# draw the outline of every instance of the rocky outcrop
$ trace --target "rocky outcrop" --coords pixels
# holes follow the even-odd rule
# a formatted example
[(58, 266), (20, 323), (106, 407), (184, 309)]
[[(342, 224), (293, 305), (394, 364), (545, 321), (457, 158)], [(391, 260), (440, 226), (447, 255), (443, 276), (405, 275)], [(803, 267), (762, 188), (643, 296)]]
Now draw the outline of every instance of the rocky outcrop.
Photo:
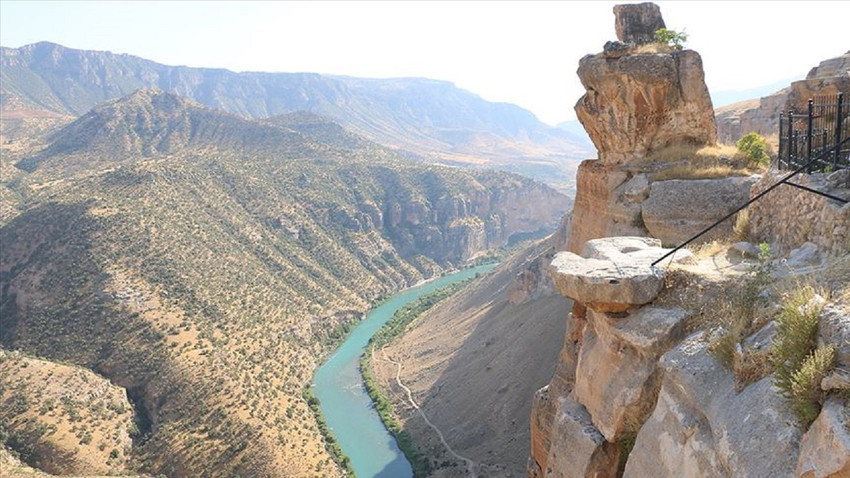
[(653, 164), (653, 154), (674, 147), (691, 148), (714, 144), (716, 140), (716, 127), (710, 98), (705, 83), (701, 58), (695, 50), (667, 51), (658, 46), (659, 53), (643, 53), (634, 45), (652, 42), (652, 33), (664, 24), (657, 6), (645, 3), (638, 5), (620, 5), (614, 8), (616, 30), (620, 42), (609, 42), (602, 53), (581, 58), (577, 73), (587, 93), (575, 105), (576, 114), (599, 152), (599, 159), (582, 162), (577, 171), (577, 189), (567, 249), (578, 254), (586, 241), (594, 238), (620, 235), (639, 236), (652, 235), (645, 225), (641, 204), (649, 195), (652, 177), (649, 173), (669, 168), (669, 164)]
[(716, 143), (716, 129), (711, 101), (705, 83), (701, 58), (696, 51), (686, 50), (671, 53), (653, 54), (630, 54), (612, 60), (602, 55), (589, 55), (580, 60), (578, 75), (587, 92), (575, 106), (576, 113), (598, 150), (600, 160), (607, 163), (618, 164), (641, 158), (655, 150), (682, 143), (700, 145)]
[(772, 386), (772, 377), (767, 377), (737, 393), (734, 375), (708, 353), (708, 344), (697, 333), (660, 358), (660, 365), (664, 376), (655, 410), (640, 430), (626, 465), (625, 476), (638, 477), (646, 476), (667, 477), (692, 476), (712, 477), (735, 476), (786, 476), (796, 465), (801, 433), (784, 400)]
[(794, 82), (790, 85), (790, 89), (785, 107), (785, 111), (793, 109), (797, 112), (803, 112), (807, 110), (807, 103), (810, 98), (819, 95), (835, 95), (840, 92), (850, 95), (850, 50), (841, 56), (823, 61), (808, 73), (806, 79)]
[[(536, 394), (532, 418), (532, 457), (529, 467), (531, 476), (615, 476), (622, 458), (617, 442), (630, 434), (634, 434), (651, 409), (645, 404), (653, 403), (659, 387), (658, 358), (681, 337), (687, 314), (682, 309), (640, 307), (655, 298), (663, 287), (665, 272), (650, 267), (650, 263), (667, 252), (656, 239), (635, 237), (594, 239), (586, 244), (583, 258), (567, 251), (557, 254), (550, 269), (557, 289), (577, 302), (567, 322), (567, 335), (555, 376), (549, 385)], [(687, 261), (692, 258), (684, 253), (676, 261)], [(568, 443), (582, 443), (570, 448)]]
[[(645, 287), (636, 301), (638, 284), (667, 279), (666, 270), (654, 270), (645, 264), (666, 251), (654, 240), (644, 238), (605, 238), (587, 242), (582, 258), (568, 251), (557, 254), (551, 269), (557, 290), (570, 296), (576, 304), (567, 319), (567, 334), (556, 373), (551, 382), (535, 394), (532, 415), (532, 452), (527, 475), (537, 478), (571, 476), (677, 477), (682, 476), (731, 477), (790, 476), (796, 468), (798, 477), (844, 477), (849, 467), (848, 410), (846, 396), (829, 391), (850, 389), (845, 370), (847, 366), (848, 305), (844, 299), (826, 305), (820, 315), (819, 342), (836, 346), (838, 369), (822, 381), (821, 387), (829, 397), (814, 425), (806, 432), (801, 426), (770, 374), (742, 386), (733, 370), (719, 362), (709, 347), (715, 332), (692, 329), (704, 309), (673, 298), (682, 294), (705, 293), (711, 297), (714, 283), (740, 280), (740, 276), (717, 277), (707, 266), (717, 267), (717, 256), (696, 264), (695, 257), (682, 257), (671, 287), (693, 287), (686, 291)], [(777, 325), (771, 322), (739, 343), (744, 350), (763, 350), (770, 348)], [(621, 305), (613, 313), (610, 303)], [(734, 287), (727, 282), (722, 291)]]
[[(556, 288), (560, 293), (593, 309), (604, 312), (621, 312), (637, 305), (646, 304), (656, 297), (663, 287), (663, 273), (650, 265), (667, 251), (661, 248), (661, 242), (656, 239), (637, 237), (616, 237), (588, 241), (585, 245), (582, 257), (570, 252), (559, 252), (552, 262), (550, 269)], [(686, 260), (687, 250), (676, 255), (679, 260)]]
[(618, 39), (627, 44), (631, 43), (636, 45), (652, 43), (654, 40), (654, 35), (657, 30), (666, 27), (658, 6), (649, 2), (638, 4), (616, 5), (613, 10), (615, 15), (615, 28)]
[[(657, 181), (652, 183), (648, 198), (641, 203), (641, 217), (646, 228), (651, 236), (660, 239), (663, 244), (672, 246), (680, 244), (689, 239), (745, 203), (749, 198), (751, 188), (758, 178), (756, 175), (749, 177), (733, 177), (718, 179)], [(708, 240), (731, 236), (735, 221), (728, 220), (713, 229), (703, 240)]]
[(839, 397), (832, 397), (826, 401), (820, 415), (811, 426), (802, 439), (799, 459), (796, 470), (797, 475), (803, 478), (834, 478), (850, 476), (850, 404)]

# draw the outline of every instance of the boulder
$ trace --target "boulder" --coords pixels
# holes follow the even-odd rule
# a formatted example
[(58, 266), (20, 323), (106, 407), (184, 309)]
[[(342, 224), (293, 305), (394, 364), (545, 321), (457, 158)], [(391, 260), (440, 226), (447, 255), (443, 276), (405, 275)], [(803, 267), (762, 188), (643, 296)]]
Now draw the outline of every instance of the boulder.
[(701, 58), (696, 51), (686, 50), (671, 53), (653, 54), (627, 54), (614, 59), (601, 55), (588, 55), (580, 60), (578, 74), (587, 92), (579, 100), (575, 108), (578, 117), (599, 152), (599, 159), (605, 163), (620, 164), (642, 158), (653, 151), (680, 144), (697, 145), (708, 145), (716, 143), (716, 128), (712, 104), (705, 83)]
[(615, 28), (617, 37), (621, 42), (637, 44), (646, 44), (654, 42), (656, 29), (665, 28), (665, 24), (658, 6), (649, 2), (648, 3), (616, 5), (613, 9), (615, 17)]
[[(581, 303), (594, 310), (608, 312), (624, 311), (634, 306), (648, 303), (654, 299), (664, 286), (664, 273), (662, 269), (652, 267), (651, 263), (670, 251), (660, 247), (660, 243), (657, 239), (638, 237), (614, 237), (591, 240), (584, 245), (584, 258), (568, 251), (557, 253), (550, 266), (550, 272), (555, 282), (556, 289), (565, 296)], [(689, 252), (683, 250), (674, 255), (673, 261), (685, 261), (693, 258)]]
[(825, 304), (819, 316), (819, 341), (821, 345), (833, 344), (836, 348), (836, 360), (837, 366), (850, 371), (850, 304), (844, 302)]
[(547, 460), (546, 476), (552, 478), (615, 477), (619, 462), (619, 447), (615, 444), (607, 442), (604, 437), (594, 426), (586, 409), (580, 404), (566, 397), (562, 397), (553, 423), (552, 442)]
[(826, 401), (820, 414), (803, 437), (801, 442), (799, 459), (796, 470), (797, 476), (804, 478), (850, 477), (850, 412), (847, 401), (838, 397), (832, 397)]
[(636, 431), (652, 410), (660, 384), (660, 376), (657, 365), (658, 357), (682, 336), (684, 320), (687, 316), (684, 310), (644, 307), (624, 318), (588, 310), (589, 330), (585, 333), (577, 363), (574, 394), (576, 399), (586, 407), (596, 428), (611, 442), (619, 440), (624, 434)]
[(786, 262), (787, 266), (794, 268), (798, 268), (813, 265), (821, 264), (821, 256), (817, 245), (810, 242), (807, 242), (790, 252)]
[(785, 400), (773, 385), (773, 376), (768, 376), (737, 393), (734, 374), (708, 354), (708, 345), (701, 332), (690, 336), (662, 357), (660, 364), (664, 374), (658, 401), (652, 414), (639, 432), (625, 468), (626, 477), (735, 476), (745, 477), (786, 476), (796, 467), (802, 433)]
[[(733, 177), (718, 179), (657, 181), (651, 184), (649, 196), (642, 204), (642, 219), (651, 236), (659, 238), (664, 245), (678, 245), (695, 235), (749, 200), (751, 187), (758, 178), (754, 176), (748, 177)], [(731, 236), (735, 221), (730, 218), (702, 237), (701, 241)]]

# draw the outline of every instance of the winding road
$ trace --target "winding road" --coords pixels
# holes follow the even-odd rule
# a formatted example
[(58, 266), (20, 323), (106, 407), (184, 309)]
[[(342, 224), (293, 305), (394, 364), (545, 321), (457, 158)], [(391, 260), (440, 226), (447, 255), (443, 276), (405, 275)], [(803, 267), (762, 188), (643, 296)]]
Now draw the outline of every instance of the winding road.
[(418, 405), (413, 398), (411, 390), (403, 384), (400, 378), (400, 374), (402, 369), (402, 364), (389, 358), (386, 354), (385, 350), (382, 346), (381, 350), (382, 360), (390, 363), (396, 365), (397, 369), (395, 377), (398, 386), (405, 390), (410, 404), (416, 409), (427, 425), (433, 429), (437, 434), (442, 444), (450, 454), (456, 458), (465, 462), (472, 478), (477, 478), (476, 467), (476, 463), (471, 459), (463, 456), (455, 452), (445, 439), (443, 434), (437, 426), (429, 420), (422, 409)]

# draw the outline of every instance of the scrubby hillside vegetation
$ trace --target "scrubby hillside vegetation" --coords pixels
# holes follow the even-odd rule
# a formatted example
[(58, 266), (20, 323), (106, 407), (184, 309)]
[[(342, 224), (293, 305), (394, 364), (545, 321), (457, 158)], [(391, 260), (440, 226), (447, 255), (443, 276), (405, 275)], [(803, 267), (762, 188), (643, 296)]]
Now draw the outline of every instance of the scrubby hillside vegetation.
[[(72, 123), (3, 158), (4, 216), (0, 234), (1, 339), (3, 348), (87, 368), (127, 391), (136, 424), (132, 447), (118, 449), (127, 469), (168, 475), (263, 476), (339, 475), (302, 393), (320, 359), (375, 300), (508, 242), (513, 235), (553, 228), (567, 205), (566, 198), (546, 187), (514, 175), (408, 163), (392, 151), (312, 116), (292, 116), (260, 123), (221, 113), (159, 90), (145, 90), (99, 106)], [(6, 444), (18, 450), (28, 437), (12, 428)]]

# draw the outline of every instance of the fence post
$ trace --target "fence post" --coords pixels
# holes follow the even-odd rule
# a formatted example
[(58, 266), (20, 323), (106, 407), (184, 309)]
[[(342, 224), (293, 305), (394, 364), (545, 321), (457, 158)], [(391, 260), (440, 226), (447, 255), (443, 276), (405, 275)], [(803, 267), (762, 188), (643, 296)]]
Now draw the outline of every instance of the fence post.
[[(814, 108), (813, 104), (813, 100), (811, 97), (808, 101), (808, 119), (807, 124), (806, 143), (807, 141), (806, 150), (806, 160), (810, 162), (812, 155), (813, 125), (813, 112)], [(813, 165), (808, 168), (808, 173), (811, 173), (813, 169)]]
[(841, 136), (843, 107), (843, 93), (839, 93), (837, 97), (837, 111), (836, 118), (835, 139), (835, 143), (836, 147), (834, 153), (833, 165), (833, 169), (837, 169), (840, 153), (840, 149), (842, 149), (838, 147), (842, 140)]
[(779, 131), (778, 138), (779, 142), (778, 147), (778, 161), (777, 161), (779, 169), (782, 170), (783, 168), (783, 138), (782, 134), (783, 130), (783, 124), (784, 116), (782, 112), (779, 112)]
[(788, 114), (788, 132), (787, 130), (788, 138), (788, 162), (789, 166), (793, 164), (794, 157), (796, 154), (796, 138), (794, 138), (793, 125), (793, 110), (789, 109)]

